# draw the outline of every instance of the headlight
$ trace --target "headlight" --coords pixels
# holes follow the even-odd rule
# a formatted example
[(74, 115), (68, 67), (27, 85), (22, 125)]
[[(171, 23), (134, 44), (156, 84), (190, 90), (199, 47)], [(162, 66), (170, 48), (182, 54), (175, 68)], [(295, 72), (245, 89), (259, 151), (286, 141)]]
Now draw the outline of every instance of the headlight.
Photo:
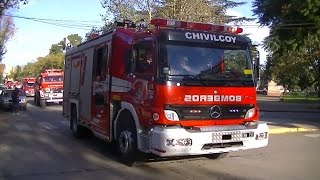
[(21, 99), (22, 104), (23, 103), (26, 102), (26, 99)]
[(179, 121), (179, 118), (176, 112), (171, 110), (164, 110), (165, 116), (168, 120), (173, 121)]
[(245, 119), (247, 119), (252, 118), (255, 114), (255, 108), (251, 108), (253, 109), (249, 109), (246, 114)]

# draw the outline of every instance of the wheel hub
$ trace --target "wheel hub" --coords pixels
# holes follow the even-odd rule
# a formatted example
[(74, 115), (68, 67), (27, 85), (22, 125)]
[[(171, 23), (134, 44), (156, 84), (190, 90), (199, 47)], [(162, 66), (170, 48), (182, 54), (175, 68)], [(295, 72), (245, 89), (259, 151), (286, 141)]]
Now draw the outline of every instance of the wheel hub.
[(119, 138), (118, 142), (119, 140), (119, 147), (122, 154), (125, 154), (129, 152), (130, 142), (132, 141), (131, 138), (131, 133), (127, 131), (122, 131), (120, 134)]

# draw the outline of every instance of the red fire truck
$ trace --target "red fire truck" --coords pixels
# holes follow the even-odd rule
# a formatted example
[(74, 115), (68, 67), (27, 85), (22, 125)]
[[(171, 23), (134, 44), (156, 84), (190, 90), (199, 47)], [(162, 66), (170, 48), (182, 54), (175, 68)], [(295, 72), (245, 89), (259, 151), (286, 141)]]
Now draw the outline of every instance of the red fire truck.
[(89, 41), (83, 43), (71, 49), (66, 53), (65, 66), (63, 114), (70, 119), (70, 127), (75, 137), (82, 137), (88, 129), (96, 136), (107, 142), (114, 142), (121, 157), (125, 162), (131, 165), (138, 161), (140, 152), (151, 153), (163, 157), (174, 156), (205, 155), (213, 159), (226, 156), (228, 152), (263, 147), (268, 145), (268, 124), (258, 122), (259, 112), (256, 101), (256, 94), (253, 67), (249, 49), (251, 45), (250, 39), (243, 35), (239, 35), (241, 28), (200, 23), (159, 19), (153, 19), (150, 23), (154, 28), (139, 26), (129, 21), (115, 23), (115, 28)]
[(63, 82), (64, 74), (62, 69), (47, 69), (42, 72), (35, 83), (34, 88), (35, 95), (34, 96), (34, 103), (44, 108), (47, 104), (52, 102), (62, 104), (63, 98)]
[(36, 80), (36, 78), (35, 78), (26, 77), (22, 79), (22, 87), (26, 94), (26, 96), (34, 96), (34, 84)]

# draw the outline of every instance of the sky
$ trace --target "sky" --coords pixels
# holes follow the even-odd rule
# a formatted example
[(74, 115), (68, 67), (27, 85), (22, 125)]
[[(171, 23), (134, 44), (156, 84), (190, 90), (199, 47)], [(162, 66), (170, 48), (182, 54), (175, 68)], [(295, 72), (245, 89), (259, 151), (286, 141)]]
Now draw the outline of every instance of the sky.
[[(101, 26), (104, 24), (100, 15), (105, 14), (105, 9), (101, 7), (100, 0), (56, 0), (52, 1), (44, 0), (30, 0), (28, 5), (21, 5), (19, 9), (10, 11), (11, 15), (25, 17), (62, 20), (73, 20), (71, 22), (84, 23), (90, 26), (86, 27), (70, 28), (56, 26), (21, 18), (14, 18), (14, 22), (16, 27), (15, 35), (10, 39), (6, 45), (7, 51), (2, 62), (2, 63), (6, 64), (7, 69), (11, 69), (12, 66), (20, 65), (24, 65), (48, 54), (51, 45), (60, 42), (65, 37), (71, 34), (77, 34), (84, 38), (86, 33), (89, 32), (92, 26)], [(244, 33), (248, 33), (253, 42), (261, 44), (263, 40), (269, 33), (268, 27), (260, 28), (257, 23), (255, 26), (244, 26)], [(227, 14), (237, 16), (253, 17), (251, 9), (252, 9), (252, 0), (249, 0), (247, 4), (243, 6), (228, 10)], [(260, 46), (261, 64), (264, 64), (266, 57), (266, 53)], [(57, 24), (57, 21), (49, 21), (52, 23)], [(249, 24), (254, 24), (254, 22), (250, 22)], [(73, 23), (66, 23), (69, 25)]]

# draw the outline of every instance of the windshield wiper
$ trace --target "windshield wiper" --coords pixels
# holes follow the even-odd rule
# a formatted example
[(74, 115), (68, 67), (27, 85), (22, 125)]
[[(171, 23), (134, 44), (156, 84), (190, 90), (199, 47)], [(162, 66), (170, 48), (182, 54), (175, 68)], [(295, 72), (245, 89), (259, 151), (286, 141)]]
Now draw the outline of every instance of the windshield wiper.
[(177, 76), (184, 77), (182, 79), (183, 81), (190, 80), (196, 80), (202, 84), (202, 85), (207, 86), (209, 85), (200, 77), (193, 75), (168, 75), (171, 76)]

